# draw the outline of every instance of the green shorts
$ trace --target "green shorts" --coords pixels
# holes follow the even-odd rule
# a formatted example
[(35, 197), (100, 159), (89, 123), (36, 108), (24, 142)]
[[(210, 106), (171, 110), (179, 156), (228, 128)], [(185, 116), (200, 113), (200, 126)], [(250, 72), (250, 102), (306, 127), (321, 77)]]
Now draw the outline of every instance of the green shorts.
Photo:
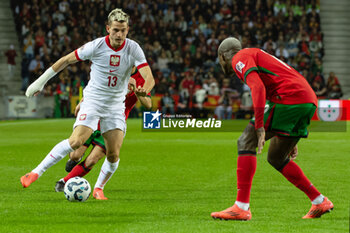
[[(307, 137), (308, 135), (307, 127), (308, 127), (313, 116), (316, 110), (316, 106), (312, 103), (298, 104), (293, 105), (277, 104), (266, 100), (264, 115), (264, 127), (266, 131), (275, 132), (278, 136), (295, 137)], [(250, 121), (254, 126), (255, 120), (254, 118)]]
[(104, 139), (99, 130), (95, 130), (97, 131), (94, 131), (92, 135), (89, 138), (84, 144), (84, 146), (88, 147), (92, 144), (93, 146), (97, 146), (96, 145), (102, 148), (105, 153), (106, 153), (106, 151)]

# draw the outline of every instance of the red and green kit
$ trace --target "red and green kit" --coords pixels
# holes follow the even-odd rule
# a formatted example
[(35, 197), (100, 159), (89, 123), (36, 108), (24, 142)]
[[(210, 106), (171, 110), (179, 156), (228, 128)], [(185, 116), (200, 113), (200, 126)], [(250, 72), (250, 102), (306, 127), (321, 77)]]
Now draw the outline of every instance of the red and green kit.
[[(288, 104), (295, 112), (295, 105), (300, 106), (301, 110), (307, 108), (311, 108), (315, 110), (317, 105), (317, 97), (305, 78), (294, 69), (282, 61), (260, 49), (256, 48), (246, 48), (238, 52), (232, 59), (232, 66), (239, 79), (246, 83), (251, 89), (255, 115), (255, 128), (257, 129), (264, 126), (268, 131), (272, 124), (271, 119), (267, 122), (268, 117), (266, 115), (264, 121), (264, 110), (267, 100), (277, 105), (284, 105), (284, 111), (288, 112)], [(294, 133), (290, 132), (292, 125), (288, 128), (280, 129), (274, 129), (271, 131), (284, 132), (285, 137)], [(310, 120), (314, 112), (310, 111)], [(287, 123), (286, 117), (282, 120)], [(301, 129), (297, 129), (298, 131), (302, 131)], [(282, 125), (281, 122), (277, 125)], [(298, 119), (294, 119), (296, 122)]]

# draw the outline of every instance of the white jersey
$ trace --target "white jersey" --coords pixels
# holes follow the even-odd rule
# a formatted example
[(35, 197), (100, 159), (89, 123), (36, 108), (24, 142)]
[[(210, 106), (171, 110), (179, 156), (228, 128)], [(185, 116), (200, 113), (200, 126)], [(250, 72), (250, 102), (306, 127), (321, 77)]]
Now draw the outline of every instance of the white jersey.
[(139, 69), (148, 64), (147, 63), (144, 53), (138, 44), (134, 40), (126, 39), (124, 42), (118, 49), (114, 49), (110, 44), (109, 39), (109, 35), (105, 37), (99, 38), (87, 43), (75, 51), (76, 58), (79, 60), (89, 60), (92, 62), (90, 76), (90, 80), (87, 86), (84, 90), (84, 98), (88, 98), (94, 100), (100, 104), (111, 107), (111, 106), (124, 108), (125, 95), (127, 94), (127, 87), (131, 72), (134, 65)]

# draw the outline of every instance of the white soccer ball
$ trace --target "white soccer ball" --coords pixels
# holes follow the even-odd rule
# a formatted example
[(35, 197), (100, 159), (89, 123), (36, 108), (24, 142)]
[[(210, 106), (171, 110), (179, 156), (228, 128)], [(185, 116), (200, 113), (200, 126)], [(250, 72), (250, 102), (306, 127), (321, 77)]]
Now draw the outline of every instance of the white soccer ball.
[(68, 201), (75, 202), (85, 202), (89, 197), (91, 193), (91, 188), (89, 182), (85, 179), (81, 177), (75, 177), (68, 180), (64, 187), (64, 193)]

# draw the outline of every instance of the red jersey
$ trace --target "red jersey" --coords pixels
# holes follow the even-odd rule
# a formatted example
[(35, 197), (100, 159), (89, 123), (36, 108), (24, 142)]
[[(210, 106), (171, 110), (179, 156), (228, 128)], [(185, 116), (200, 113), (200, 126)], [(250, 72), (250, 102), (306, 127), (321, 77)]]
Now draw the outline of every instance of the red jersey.
[(9, 49), (11, 50), (6, 51), (5, 56), (7, 56), (7, 63), (12, 65), (16, 65), (15, 60), (16, 55), (17, 57), (16, 51), (13, 49)]
[(232, 60), (232, 66), (237, 76), (251, 88), (256, 121), (255, 126), (256, 129), (263, 126), (263, 117), (266, 100), (276, 103), (290, 105), (295, 104), (312, 103), (317, 106), (317, 98), (314, 92), (305, 78), (294, 69), (275, 57), (258, 48), (246, 48), (235, 54)]
[[(138, 99), (134, 92), (131, 92), (126, 95), (125, 104), (125, 119), (127, 120), (128, 117), (130, 112), (135, 105)], [(132, 73), (131, 78), (134, 78), (136, 81), (136, 87), (141, 86), (142, 88), (145, 82), (145, 81), (142, 77), (138, 70), (133, 74)], [(148, 95), (149, 96), (151, 96), (149, 92)]]

